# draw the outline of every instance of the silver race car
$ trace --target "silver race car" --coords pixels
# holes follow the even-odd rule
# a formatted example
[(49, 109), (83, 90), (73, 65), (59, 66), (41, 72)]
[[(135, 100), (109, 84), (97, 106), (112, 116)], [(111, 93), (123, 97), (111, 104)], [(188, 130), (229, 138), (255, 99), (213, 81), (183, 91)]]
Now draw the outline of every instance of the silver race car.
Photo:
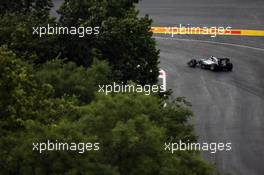
[(204, 58), (199, 60), (193, 59), (191, 60), (187, 63), (189, 67), (196, 68), (194, 67), (199, 67), (203, 69), (209, 69), (213, 71), (232, 71), (233, 67), (233, 64), (231, 63), (229, 58), (219, 58), (212, 56), (209, 58)]

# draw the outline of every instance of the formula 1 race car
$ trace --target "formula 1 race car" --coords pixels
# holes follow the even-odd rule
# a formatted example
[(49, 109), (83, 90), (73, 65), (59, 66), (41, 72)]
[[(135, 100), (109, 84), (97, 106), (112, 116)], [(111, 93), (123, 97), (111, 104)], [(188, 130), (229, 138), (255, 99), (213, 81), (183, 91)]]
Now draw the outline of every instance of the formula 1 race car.
[(192, 68), (199, 67), (203, 69), (209, 69), (213, 71), (232, 71), (233, 67), (233, 64), (231, 63), (229, 58), (219, 58), (212, 56), (209, 58), (204, 58), (199, 60), (193, 59), (191, 60), (187, 63), (189, 67), (194, 67)]

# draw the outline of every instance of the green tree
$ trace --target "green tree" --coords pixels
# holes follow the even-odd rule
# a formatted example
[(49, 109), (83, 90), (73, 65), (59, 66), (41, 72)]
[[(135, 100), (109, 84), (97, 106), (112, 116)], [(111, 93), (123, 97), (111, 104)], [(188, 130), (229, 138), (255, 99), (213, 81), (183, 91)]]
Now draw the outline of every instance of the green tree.
[(54, 90), (54, 97), (62, 97), (65, 95), (76, 96), (81, 105), (87, 103), (93, 100), (95, 92), (99, 89), (97, 85), (102, 85), (110, 83), (110, 79), (111, 69), (105, 61), (101, 61), (95, 60), (93, 64), (89, 68), (85, 68), (81, 66), (78, 67), (74, 62), (67, 62), (64, 60), (55, 59), (48, 62), (42, 65), (40, 65), (36, 72), (36, 77), (40, 84), (47, 83), (53, 86)]
[[(78, 117), (73, 120), (65, 117), (55, 124), (43, 124), (37, 121), (28, 120), (24, 123), (25, 129), (23, 132), (13, 132), (3, 139), (0, 146), (11, 146), (0, 151), (1, 157), (1, 165), (6, 165), (0, 169), (1, 174), (89, 174), (93, 175), (102, 174), (117, 175), (121, 174), (134, 175), (138, 174), (147, 175), (153, 174), (162, 175), (207, 175), (211, 174), (211, 168), (201, 160), (196, 152), (179, 152), (172, 154), (164, 151), (164, 143), (167, 138), (167, 130), (164, 126), (162, 119), (167, 110), (160, 105), (160, 100), (155, 97), (138, 94), (120, 94), (107, 96), (98, 94), (95, 101), (80, 108)], [(63, 142), (100, 142), (100, 150), (96, 152), (87, 152), (83, 154), (67, 151), (47, 151), (41, 154), (31, 149), (33, 142), (45, 142), (48, 140)], [(179, 139), (187, 138), (180, 131), (172, 134)], [(169, 116), (175, 118), (182, 118), (176, 110)], [(170, 104), (173, 108), (184, 111), (188, 110), (174, 104)], [(181, 123), (183, 128), (189, 124)], [(8, 149), (8, 155), (4, 154)], [(190, 131), (189, 135), (193, 135)]]
[[(135, 6), (136, 0), (66, 0), (60, 10), (61, 17), (58, 25), (69, 26), (100, 26), (100, 35), (81, 38), (74, 36), (45, 36), (41, 38), (32, 35), (32, 26), (56, 25), (55, 19), (49, 17), (48, 12), (51, 6), (50, 0), (29, 0), (17, 1), (12, 0), (0, 2), (0, 45), (6, 44), (0, 47), (0, 174), (51, 174), (128, 175), (151, 175), (207, 175), (212, 174), (211, 167), (201, 159), (198, 152), (193, 151), (170, 153), (164, 151), (164, 143), (168, 141), (176, 142), (179, 140), (195, 142), (197, 138), (188, 120), (192, 113), (184, 104), (184, 100), (168, 102), (166, 107), (163, 107), (163, 100), (157, 97), (134, 93), (130, 94), (112, 94), (107, 96), (97, 93), (97, 86), (112, 81), (132, 81), (139, 84), (155, 83), (158, 75), (158, 52), (155, 47), (155, 41), (149, 31), (151, 22), (148, 16), (139, 19)], [(46, 140), (64, 142), (100, 142), (100, 151), (81, 154), (75, 152), (55, 151), (40, 153), (32, 150), (32, 142), (48, 142)]]
[(0, 20), (0, 45), (5, 44), (14, 52), (19, 56), (24, 58), (25, 60), (36, 63), (43, 63), (54, 58), (58, 56), (60, 52), (60, 48), (58, 42), (58, 36), (54, 35), (50, 35), (42, 37), (41, 38), (37, 35), (33, 35), (33, 27), (44, 26), (48, 26), (46, 24), (55, 25), (55, 19), (48, 17), (39, 17), (32, 13), (28, 12), (26, 13), (6, 13), (1, 15)]
[(44, 83), (39, 86), (35, 80), (34, 75), (32, 72), (32, 67), (19, 59), (18, 59), (14, 53), (8, 50), (6, 46), (2, 46), (0, 49), (0, 117), (0, 126), (1, 130), (0, 135), (6, 135), (7, 133), (22, 129), (23, 129), (23, 122), (30, 120), (36, 120), (45, 123), (52, 123), (57, 122), (61, 115), (71, 114), (67, 112), (74, 111), (74, 110), (70, 103), (67, 102), (63, 99), (55, 98), (51, 98), (53, 93), (53, 87), (49, 84)]
[(110, 1), (80, 0), (66, 0), (59, 11), (60, 15), (60, 23), (64, 26), (83, 26), (85, 27), (90, 26), (94, 27), (99, 25), (101, 33), (97, 36), (93, 35), (82, 38), (78, 38), (77, 36), (61, 36), (62, 43), (63, 57), (66, 57), (80, 65), (89, 66), (92, 62), (94, 54), (101, 55), (101, 59), (107, 59), (109, 63), (113, 68), (113, 73), (116, 80), (126, 82), (129, 80), (142, 84), (153, 83), (157, 82), (158, 70), (158, 52), (155, 47), (155, 41), (152, 37), (152, 33), (149, 32), (151, 21), (148, 17), (139, 18), (138, 13), (134, 5), (135, 1), (128, 1), (114, 0)]
[[(97, 174), (116, 175), (115, 170), (108, 166), (103, 164), (91, 161), (90, 159), (96, 160), (96, 154), (88, 154), (84, 155), (72, 152), (67, 153), (63, 152), (52, 152), (40, 155), (40, 153), (32, 151), (32, 142), (46, 142), (48, 139), (53, 141), (58, 140), (66, 142), (88, 142), (96, 141), (96, 137), (83, 134), (78, 128), (80, 127), (74, 123), (79, 118), (81, 113), (75, 103), (69, 98), (53, 98), (54, 91), (52, 86), (46, 83), (40, 84), (36, 82), (35, 78), (34, 70), (31, 66), (20, 59), (12, 52), (8, 50), (5, 45), (0, 48), (0, 137), (0, 174), (78, 174)], [(95, 71), (92, 67), (90, 71)]]
[(88, 134), (84, 135), (78, 128), (80, 125), (70, 121), (65, 118), (56, 124), (49, 125), (45, 124), (45, 125), (37, 121), (29, 120), (24, 123), (25, 128), (23, 131), (10, 133), (8, 136), (1, 138), (0, 149), (1, 147), (0, 154), (0, 173), (4, 175), (7, 174), (18, 174), (22, 175), (33, 174), (45, 175), (47, 174), (54, 175), (58, 174), (75, 175), (81, 174), (86, 175), (119, 175), (116, 169), (104, 162), (100, 162), (98, 153), (92, 151), (81, 154), (76, 151), (43, 151), (40, 155), (39, 151), (33, 151), (33, 143), (47, 143), (48, 140), (54, 143), (58, 142), (63, 143), (80, 143), (95, 142), (97, 138)]
[[(83, 107), (83, 115), (79, 120), (80, 124), (80, 128), (86, 135), (91, 134), (96, 136), (102, 144), (101, 155), (101, 161), (111, 165), (113, 167), (117, 167), (118, 172), (121, 174), (134, 175), (138, 174), (147, 175), (153, 174), (180, 175), (187, 175), (191, 174), (202, 175), (207, 175), (211, 174), (211, 170), (209, 166), (201, 160), (196, 152), (178, 152), (175, 154), (168, 153), (164, 151), (164, 144), (170, 136), (174, 136), (174, 141), (185, 140), (196, 141), (193, 131), (187, 121), (191, 113), (188, 109), (177, 102), (171, 103), (165, 108), (161, 105), (161, 101), (157, 98), (152, 96), (147, 96), (139, 94), (118, 94), (110, 96), (98, 95), (95, 101), (88, 105)], [(169, 121), (174, 121), (169, 128), (167, 126)]]
[(60, 52), (58, 43), (57, 36), (51, 35), (40, 38), (38, 35), (33, 35), (33, 27), (35, 28), (45, 26), (48, 24), (55, 26), (56, 22), (54, 18), (49, 17), (50, 9), (53, 5), (51, 0), (9, 0), (7, 1), (0, 1), (0, 45), (6, 44), (10, 49), (18, 55), (36, 63), (42, 63), (48, 60), (56, 57)]
[(45, 16), (48, 16), (50, 8), (53, 6), (52, 1), (53, 0), (18, 0), (20, 1), (14, 0), (10, 0), (6, 1), (0, 1), (0, 14), (8, 12), (14, 13), (13, 12), (18, 13), (33, 12), (37, 15), (41, 15), (45, 14)]

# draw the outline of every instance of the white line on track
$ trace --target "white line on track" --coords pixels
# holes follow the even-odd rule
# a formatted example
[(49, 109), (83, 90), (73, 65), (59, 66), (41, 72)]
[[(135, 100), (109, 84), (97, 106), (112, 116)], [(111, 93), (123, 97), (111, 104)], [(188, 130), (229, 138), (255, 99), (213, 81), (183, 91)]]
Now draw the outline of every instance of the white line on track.
[(221, 42), (211, 41), (200, 40), (190, 39), (183, 39), (175, 38), (161, 37), (155, 36), (152, 38), (159, 39), (175, 40), (184, 41), (200, 42), (203, 43), (209, 43), (213, 44), (226, 45), (238, 47), (244, 48), (257, 50), (260, 51), (264, 51), (264, 48), (260, 48), (249, 46), (236, 44), (228, 43)]

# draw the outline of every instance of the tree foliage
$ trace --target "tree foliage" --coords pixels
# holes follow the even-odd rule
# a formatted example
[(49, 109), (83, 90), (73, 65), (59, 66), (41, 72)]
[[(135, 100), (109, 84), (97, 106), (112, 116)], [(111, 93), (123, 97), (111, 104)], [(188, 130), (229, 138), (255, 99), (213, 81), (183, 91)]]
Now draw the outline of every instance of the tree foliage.
[[(192, 112), (177, 102), (169, 103), (165, 109), (162, 105), (161, 100), (157, 97), (134, 93), (130, 94), (114, 94), (107, 96), (98, 93), (91, 103), (80, 106), (69, 98), (63, 98), (65, 94), (74, 95), (64, 87), (64, 95), (54, 95), (56, 91), (51, 84), (58, 90), (55, 83), (49, 82), (54, 75), (54, 68), (58, 68), (57, 73), (59, 78), (55, 77), (55, 81), (63, 78), (66, 83), (75, 77), (77, 83), (79, 78), (95, 74), (86, 74), (85, 69), (75, 67), (74, 63), (66, 63), (56, 60), (44, 65), (37, 76), (33, 68), (19, 59), (4, 46), (0, 50), (1, 73), (0, 90), (1, 126), (0, 161), (1, 165), (0, 174), (7, 174), (106, 174), (113, 175), (124, 174), (133, 175), (140, 174), (147, 175), (152, 174), (163, 175), (176, 174), (187, 175), (191, 174), (204, 175), (210, 174), (211, 170), (198, 156), (196, 152), (180, 152), (173, 154), (164, 151), (163, 145), (169, 138), (173, 137), (174, 141), (181, 140), (187, 140), (196, 141), (191, 125), (186, 123)], [(46, 142), (47, 140), (63, 142), (100, 142), (100, 148), (99, 152), (88, 152), (81, 154), (75, 152), (55, 151), (40, 153), (32, 150), (32, 143), (39, 142)], [(104, 63), (99, 64), (86, 71), (88, 72), (103, 70)], [(40, 74), (44, 76), (43, 81), (39, 81)], [(67, 70), (71, 74), (67, 79)], [(64, 82), (57, 82), (58, 86)]]
[(91, 36), (83, 38), (76, 38), (76, 36), (62, 36), (62, 41), (63, 55), (77, 63), (79, 65), (90, 66), (94, 54), (99, 54), (102, 58), (107, 59), (110, 64), (113, 68), (113, 73), (116, 80), (126, 82), (129, 80), (142, 84), (153, 83), (157, 82), (158, 70), (158, 52), (155, 47), (155, 42), (150, 31), (151, 20), (147, 16), (140, 19), (134, 5), (135, 1), (125, 0), (127, 1), (114, 0), (110, 1), (78, 0), (66, 0), (58, 12), (61, 14), (60, 21), (63, 26), (100, 26), (100, 34), (97, 36)]
[[(180, 153), (173, 155), (164, 151), (163, 146), (169, 136), (174, 136), (175, 140), (183, 139), (195, 141), (195, 137), (192, 132), (189, 125), (184, 121), (192, 114), (188, 109), (175, 103), (169, 104), (167, 108), (162, 107), (160, 100), (155, 97), (138, 94), (120, 94), (111, 96), (98, 95), (94, 102), (89, 105), (84, 107), (84, 114), (80, 119), (81, 124), (80, 128), (87, 134), (92, 134), (96, 136), (102, 144), (102, 156), (103, 162), (108, 162), (112, 167), (117, 167), (118, 173), (132, 175), (141, 174), (145, 175), (154, 174), (167, 174), (165, 175), (174, 174), (184, 175), (193, 174), (199, 174), (203, 175), (210, 174), (210, 169), (202, 160), (197, 157), (197, 153), (192, 152)], [(168, 129), (167, 122), (174, 120)], [(172, 133), (171, 130), (178, 131)], [(181, 128), (184, 134), (182, 133)]]
[[(49, 16), (49, 10), (52, 5), (50, 0), (27, 0), (17, 1), (12, 0), (0, 2), (0, 68), (0, 174), (60, 174), (75, 175), (79, 174), (98, 175), (197, 175), (212, 175), (210, 166), (201, 159), (198, 152), (191, 151), (170, 153), (164, 151), (164, 142), (169, 141), (187, 140), (195, 142), (197, 138), (188, 120), (192, 114), (190, 110), (180, 102), (167, 102), (167, 106), (163, 107), (164, 99), (155, 96), (132, 93), (121, 93), (106, 95), (98, 93), (98, 85), (110, 84), (114, 81), (125, 82), (130, 81), (141, 84), (151, 84), (156, 83), (158, 74), (158, 52), (155, 47), (155, 41), (149, 31), (151, 22), (148, 16), (139, 19), (135, 4), (139, 0), (66, 0), (59, 11), (60, 15), (59, 22)], [(32, 35), (32, 26), (46, 26), (46, 24), (68, 26), (100, 26), (100, 34), (88, 36), (83, 38), (68, 35), (39, 37)], [(41, 154), (32, 150), (34, 142), (48, 142), (46, 140), (64, 142), (100, 142), (100, 150), (82, 153), (68, 151), (46, 151)]]
[(93, 65), (89, 68), (85, 68), (81, 66), (78, 67), (74, 62), (69, 62), (62, 60), (56, 59), (48, 62), (42, 65), (37, 68), (36, 77), (40, 84), (47, 83), (53, 86), (54, 90), (55, 90), (54, 95), (56, 97), (61, 97), (65, 95), (69, 95), (77, 97), (79, 103), (84, 104), (92, 101), (94, 97), (94, 93), (98, 90), (98, 85), (102, 85), (105, 84), (110, 83), (110, 79), (111, 69), (105, 61), (101, 61), (95, 60)]
[(38, 64), (43, 63), (56, 57), (60, 54), (60, 47), (58, 43), (58, 36), (54, 35), (45, 36), (40, 38), (36, 35), (33, 35), (33, 27), (44, 26), (48, 24), (55, 25), (55, 19), (48, 17), (39, 17), (34, 14), (29, 12), (20, 14), (16, 13), (7, 13), (0, 15), (0, 44), (8, 45), (9, 48), (19, 56), (24, 57), (25, 60)]
[(37, 15), (41, 15), (45, 14), (45, 16), (48, 16), (49, 12), (50, 9), (53, 5), (51, 0), (18, 0), (20, 1), (14, 0), (10, 0), (6, 1), (0, 1), (0, 15), (1, 13), (12, 12), (10, 13), (14, 12), (17, 13), (17, 12), (21, 13), (32, 12), (36, 14)]
[[(63, 59), (65, 58), (85, 67), (90, 66), (95, 58), (107, 60), (113, 69), (113, 76), (116, 81), (121, 81), (126, 82), (130, 80), (141, 84), (154, 83), (157, 81), (158, 71), (158, 52), (155, 47), (155, 41), (152, 37), (152, 33), (150, 32), (151, 20), (146, 16), (142, 18), (138, 18), (138, 13), (134, 5), (137, 1), (128, 0), (124, 1), (116, 0), (106, 1), (102, 0), (98, 1), (92, 0), (66, 0), (59, 11), (60, 17), (59, 22), (47, 15), (52, 4), (49, 0), (44, 1), (34, 0), (28, 1), (8, 1), (0, 4), (0, 8), (5, 9), (1, 15), (0, 26), (0, 44), (6, 44), (16, 53), (27, 58), (30, 57), (36, 64), (43, 63), (58, 56)], [(37, 35), (32, 35), (33, 27), (41, 26), (45, 27), (49, 26), (86, 27), (90, 26), (95, 27), (100, 27), (100, 35), (90, 35), (80, 38), (75, 35), (50, 35), (39, 38)]]
[(8, 50), (6, 46), (0, 47), (0, 100), (0, 115), (1, 135), (5, 135), (6, 133), (18, 130), (23, 128), (23, 122), (30, 120), (36, 120), (45, 123), (53, 123), (57, 121), (67, 111), (71, 109), (70, 104), (63, 99), (49, 98), (53, 92), (53, 87), (49, 84), (44, 83), (39, 86), (30, 72), (31, 69), (29, 65), (17, 58), (15, 54)]

